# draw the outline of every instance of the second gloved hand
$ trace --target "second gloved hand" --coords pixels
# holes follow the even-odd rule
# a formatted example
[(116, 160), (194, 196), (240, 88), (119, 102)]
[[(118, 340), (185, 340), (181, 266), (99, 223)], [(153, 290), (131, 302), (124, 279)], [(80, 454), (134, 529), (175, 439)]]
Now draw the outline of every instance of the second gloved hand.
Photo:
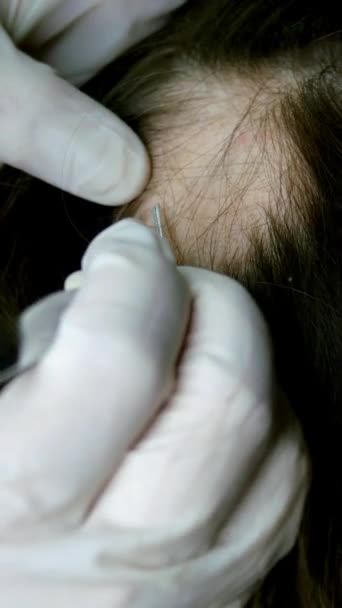
[(62, 319), (55, 341), (40, 364), (8, 385), (0, 397), (0, 595), (6, 608), (30, 608), (47, 604), (52, 608), (175, 608), (242, 607), (257, 584), (295, 542), (309, 480), (307, 455), (298, 425), (286, 403), (275, 390), (268, 333), (262, 318), (247, 292), (233, 280), (201, 269), (178, 269), (163, 252), (159, 242), (150, 230), (129, 219), (106, 230), (92, 242), (83, 261), (84, 282)]
[(9, 164), (83, 198), (107, 205), (122, 204), (135, 198), (143, 189), (148, 179), (150, 169), (147, 154), (140, 140), (119, 118), (72, 86), (83, 84), (122, 52), (162, 25), (168, 13), (182, 4), (181, 0), (24, 0), (0, 0), (0, 80), (1, 94), (0, 117), (0, 162)]

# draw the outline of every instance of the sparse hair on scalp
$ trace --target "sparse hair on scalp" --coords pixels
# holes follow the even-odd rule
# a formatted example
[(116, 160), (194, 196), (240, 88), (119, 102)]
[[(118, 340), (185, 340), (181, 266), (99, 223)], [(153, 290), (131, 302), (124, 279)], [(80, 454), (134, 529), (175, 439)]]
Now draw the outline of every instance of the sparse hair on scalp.
[[(233, 67), (245, 78), (257, 83), (260, 76), (270, 72), (279, 83), (267, 116), (280, 140), (287, 170), (281, 175), (272, 210), (265, 210), (265, 225), (263, 231), (250, 229), (249, 244), (242, 259), (228, 258), (220, 270), (236, 277), (247, 286), (259, 304), (269, 324), (273, 338), (278, 379), (300, 419), (309, 447), (313, 465), (313, 481), (298, 542), (292, 553), (274, 568), (249, 604), (249, 608), (337, 608), (341, 605), (342, 495), (340, 465), (342, 458), (342, 173), (342, 21), (338, 7), (330, 0), (314, 4), (305, 0), (191, 0), (176, 12), (162, 31), (150, 37), (108, 68), (86, 88), (89, 93), (102, 100), (133, 127), (153, 152), (153, 141), (169, 133), (176, 115), (191, 101), (191, 88), (186, 84), (196, 71), (224, 75)], [(1, 173), (0, 244), (0, 322), (9, 344), (13, 343), (13, 319), (15, 312), (43, 294), (60, 287), (67, 273), (75, 269), (88, 241), (111, 220), (106, 211), (58, 192), (52, 188), (7, 168)], [(276, 78), (285, 68), (290, 79)]]

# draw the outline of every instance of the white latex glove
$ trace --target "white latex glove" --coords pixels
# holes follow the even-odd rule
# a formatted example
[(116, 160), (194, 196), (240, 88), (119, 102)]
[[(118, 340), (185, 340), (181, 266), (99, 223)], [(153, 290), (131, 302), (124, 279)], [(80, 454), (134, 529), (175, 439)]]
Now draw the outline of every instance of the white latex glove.
[(83, 261), (84, 282), (64, 314), (55, 341), (39, 365), (7, 385), (0, 396), (0, 599), (5, 608), (198, 608), (242, 606), (256, 584), (292, 546), (296, 537), (309, 478), (307, 458), (299, 428), (289, 409), (274, 391), (269, 341), (265, 323), (247, 292), (233, 280), (204, 270), (189, 268), (178, 270), (171, 259), (163, 254), (159, 240), (148, 228), (127, 219), (104, 231), (90, 246)]
[[(61, 188), (84, 198), (107, 205), (120, 204), (133, 199), (143, 190), (150, 173), (148, 157), (140, 140), (120, 119), (61, 78), (78, 85), (82, 84), (127, 48), (162, 25), (168, 12), (181, 5), (185, 0), (0, 0), (0, 162), (10, 164)], [(55, 70), (18, 50), (18, 46), (28, 49)]]

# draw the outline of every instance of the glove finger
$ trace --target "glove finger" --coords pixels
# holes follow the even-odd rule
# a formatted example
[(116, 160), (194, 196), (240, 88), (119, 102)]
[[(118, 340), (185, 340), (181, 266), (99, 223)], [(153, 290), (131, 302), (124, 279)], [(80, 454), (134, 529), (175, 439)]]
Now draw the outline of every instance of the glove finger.
[(115, 115), (55, 75), (49, 67), (38, 63), (16, 50), (4, 31), (0, 29), (0, 81), (2, 89), (0, 120), (0, 160), (85, 199), (106, 205), (122, 204), (133, 199), (142, 191), (149, 176), (149, 162), (143, 145), (134, 133)]
[(30, 31), (28, 41), (36, 56), (41, 60), (55, 67), (62, 76), (75, 84), (80, 85), (86, 82), (102, 68), (127, 49), (161, 27), (165, 21), (167, 13), (183, 4), (185, 0), (103, 0), (99, 2), (92, 0), (75, 0), (71, 2), (60, 3), (55, 9), (50, 11), (43, 20), (39, 20), (38, 25)]
[(86, 515), (115, 472), (124, 455), (145, 429), (173, 388), (175, 363), (183, 340), (189, 312), (190, 298), (186, 284), (173, 263), (164, 255), (157, 239), (150, 230), (130, 219), (106, 230), (91, 245), (84, 259), (85, 282), (62, 319), (55, 341), (40, 365), (8, 385), (1, 396), (0, 425), (0, 443), (2, 450), (0, 477), (1, 530), (22, 533), (22, 527), (30, 523), (50, 527), (56, 520), (56, 526), (77, 525)]
[(260, 313), (248, 293), (236, 282), (210, 272), (198, 269), (180, 269), (190, 284), (194, 299), (191, 327), (177, 376), (177, 387), (166, 409), (156, 421), (145, 438), (128, 456), (92, 516), (92, 526), (101, 524), (121, 528), (149, 530), (150, 552), (142, 542), (140, 557), (145, 562), (156, 565), (162, 561), (185, 559), (206, 549), (223, 517), (233, 510), (269, 445), (272, 426), (272, 368), (268, 332)]
[[(128, 455), (87, 523), (88, 530), (104, 530), (108, 539), (108, 558), (147, 570), (182, 564), (182, 579), (193, 593), (193, 606), (209, 605), (223, 593), (224, 599), (233, 601), (250, 590), (254, 585), (292, 546), (297, 533), (308, 485), (308, 461), (300, 430), (286, 404), (280, 405), (274, 394), (270, 343), (266, 326), (256, 306), (246, 291), (234, 281), (204, 270), (185, 268), (180, 270), (187, 279), (194, 297), (192, 319), (177, 378), (177, 387), (167, 406), (142, 440)], [(201, 559), (209, 564), (204, 578), (201, 569)], [(253, 515), (256, 521), (250, 526)], [(206, 584), (212, 578), (211, 585)]]

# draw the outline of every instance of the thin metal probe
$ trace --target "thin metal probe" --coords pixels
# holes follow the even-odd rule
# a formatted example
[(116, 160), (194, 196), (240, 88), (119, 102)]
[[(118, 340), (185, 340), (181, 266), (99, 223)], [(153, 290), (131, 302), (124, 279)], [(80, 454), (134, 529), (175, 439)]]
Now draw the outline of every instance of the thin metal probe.
[(152, 210), (152, 217), (155, 228), (156, 229), (158, 233), (160, 238), (162, 239), (164, 238), (164, 234), (162, 226), (161, 217), (161, 212), (160, 205), (156, 205)]

